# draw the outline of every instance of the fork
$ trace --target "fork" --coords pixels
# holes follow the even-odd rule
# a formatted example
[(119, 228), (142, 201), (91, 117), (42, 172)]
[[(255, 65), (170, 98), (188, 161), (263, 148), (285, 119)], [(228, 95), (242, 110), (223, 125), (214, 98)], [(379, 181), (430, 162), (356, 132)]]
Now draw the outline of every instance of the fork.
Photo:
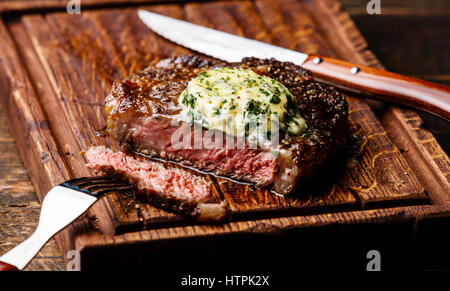
[(116, 181), (108, 177), (84, 177), (69, 180), (51, 189), (44, 198), (41, 209), (39, 223), (34, 233), (26, 240), (2, 256), (0, 258), (0, 271), (15, 271), (22, 270), (40, 250), (44, 246), (48, 240), (89, 209), (90, 206), (104, 195), (111, 192), (120, 192), (133, 189), (135, 187), (120, 181)]

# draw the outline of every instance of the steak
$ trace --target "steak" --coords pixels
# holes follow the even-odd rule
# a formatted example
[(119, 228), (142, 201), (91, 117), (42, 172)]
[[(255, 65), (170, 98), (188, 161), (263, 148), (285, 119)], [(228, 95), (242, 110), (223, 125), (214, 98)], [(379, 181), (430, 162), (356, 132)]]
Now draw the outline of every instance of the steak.
[(170, 210), (189, 215), (200, 221), (207, 222), (215, 222), (223, 220), (227, 217), (228, 208), (225, 201), (221, 202), (214, 196), (209, 183), (203, 176), (194, 174), (183, 169), (170, 166), (131, 154), (126, 154), (122, 152), (115, 152), (102, 146), (90, 147), (84, 155), (88, 162), (88, 166), (94, 170), (98, 175), (105, 175), (114, 176), (127, 181), (137, 186), (138, 199), (148, 202), (163, 209)]
[[(125, 79), (114, 82), (111, 94), (105, 98), (105, 113), (108, 133), (121, 144), (124, 151), (141, 153), (175, 162), (204, 171), (242, 181), (254, 183), (258, 186), (272, 185), (272, 190), (283, 195), (292, 191), (297, 182), (307, 179), (331, 156), (339, 155), (344, 150), (348, 135), (348, 113), (346, 99), (332, 87), (314, 81), (310, 72), (294, 64), (268, 59), (245, 58), (239, 63), (227, 63), (203, 57), (193, 56), (180, 56), (162, 60), (155, 65)], [(253, 148), (249, 147), (241, 148), (234, 146), (229, 147), (219, 146), (207, 148), (202, 137), (200, 147), (180, 147), (173, 143), (173, 137), (183, 127), (188, 127), (189, 140), (194, 144), (195, 134), (194, 125), (175, 119), (182, 109), (182, 104), (178, 104), (178, 99), (190, 80), (202, 72), (216, 68), (225, 66), (252, 70), (258, 74), (267, 76), (278, 81), (292, 92), (294, 105), (306, 122), (306, 130), (300, 135), (280, 133), (279, 152), (275, 156), (270, 149), (261, 147)], [(228, 137), (236, 145), (238, 141), (236, 137)], [(200, 133), (203, 138), (207, 132), (204, 128)]]

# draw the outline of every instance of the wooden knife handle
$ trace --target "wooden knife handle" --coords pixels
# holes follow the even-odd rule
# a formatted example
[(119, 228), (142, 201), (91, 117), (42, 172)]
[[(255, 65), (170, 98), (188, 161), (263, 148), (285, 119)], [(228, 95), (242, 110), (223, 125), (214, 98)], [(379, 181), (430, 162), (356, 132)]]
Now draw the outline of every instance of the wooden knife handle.
[(444, 119), (450, 122), (450, 87), (445, 86), (381, 70), (363, 66), (356, 65), (343, 61), (316, 55), (310, 55), (302, 66), (312, 71), (314, 77), (318, 80), (333, 85), (338, 88), (348, 91), (384, 101), (401, 104), (410, 107), (428, 112)]
[(0, 261), (0, 271), (19, 271), (19, 269), (14, 266)]

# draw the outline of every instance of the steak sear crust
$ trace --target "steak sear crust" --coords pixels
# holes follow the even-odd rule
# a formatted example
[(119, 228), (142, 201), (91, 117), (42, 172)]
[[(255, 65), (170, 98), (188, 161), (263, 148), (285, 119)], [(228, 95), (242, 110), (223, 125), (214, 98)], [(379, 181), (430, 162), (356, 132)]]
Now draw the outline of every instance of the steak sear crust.
[[(272, 189), (279, 194), (287, 194), (293, 190), (297, 182), (307, 179), (331, 156), (339, 155), (345, 148), (348, 135), (348, 116), (347, 103), (344, 97), (332, 87), (314, 81), (310, 72), (294, 64), (268, 59), (245, 58), (239, 63), (227, 63), (203, 57), (193, 56), (181, 56), (162, 60), (155, 65), (125, 79), (114, 82), (111, 94), (105, 100), (105, 113), (108, 133), (120, 143), (125, 151), (137, 152), (176, 162), (205, 171), (243, 181), (254, 183), (258, 186), (272, 185)], [(294, 97), (293, 101), (299, 112), (306, 122), (306, 130), (300, 135), (280, 134), (280, 149), (278, 155), (274, 155), (269, 149), (229, 148), (221, 146), (208, 148), (203, 143), (201, 148), (178, 148), (172, 142), (172, 136), (184, 126), (192, 129), (187, 131), (191, 135), (189, 140), (193, 140), (194, 133), (193, 126), (179, 121), (173, 122), (183, 108), (178, 102), (178, 97), (186, 87), (189, 81), (203, 71), (225, 66), (236, 67), (253, 70), (258, 74), (267, 76), (277, 80), (291, 91)], [(204, 129), (201, 136), (206, 135)]]

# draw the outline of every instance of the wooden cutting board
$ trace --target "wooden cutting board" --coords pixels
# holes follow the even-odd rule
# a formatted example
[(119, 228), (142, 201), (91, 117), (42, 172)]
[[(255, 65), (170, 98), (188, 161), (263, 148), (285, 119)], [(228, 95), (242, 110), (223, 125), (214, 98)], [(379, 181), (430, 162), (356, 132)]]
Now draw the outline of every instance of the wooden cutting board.
[[(112, 8), (100, 0), (85, 1), (81, 15), (70, 15), (65, 12), (66, 1), (49, 1), (20, 1), (3, 3), (0, 27), (0, 96), (22, 157), (41, 201), (51, 187), (73, 177), (92, 175), (80, 153), (92, 145), (105, 145), (117, 149), (114, 141), (97, 133), (105, 126), (103, 115), (103, 99), (109, 92), (113, 81), (139, 71), (163, 58), (192, 52), (159, 37), (142, 24), (135, 13), (139, 7), (206, 26), (304, 52), (333, 56), (360, 64), (381, 67), (349, 17), (335, 0), (317, 0), (182, 2), (163, 4), (137, 0), (130, 4), (115, 0)], [(374, 230), (369, 225), (385, 226), (400, 225), (405, 232), (415, 234), (432, 221), (433, 226), (448, 222), (450, 216), (449, 159), (431, 134), (420, 127), (421, 121), (417, 114), (409, 110), (372, 103), (372, 108), (363, 100), (348, 95), (350, 117), (356, 151), (343, 165), (323, 172), (318, 180), (285, 199), (264, 190), (238, 184), (216, 177), (209, 177), (216, 194), (229, 202), (232, 216), (229, 222), (218, 225), (203, 225), (181, 215), (170, 213), (116, 194), (108, 196), (98, 202), (82, 217), (56, 236), (56, 240), (64, 257), (68, 250), (80, 250), (83, 269), (103, 268), (119, 261), (140, 265), (150, 258), (175, 251), (179, 255), (194, 254), (208, 246), (213, 255), (231, 245), (254, 247), (261, 234), (291, 244), (289, 233), (293, 230), (301, 236), (316, 228), (318, 233), (335, 226), (340, 236), (357, 224), (363, 231)], [(377, 230), (382, 236), (383, 228)]]

